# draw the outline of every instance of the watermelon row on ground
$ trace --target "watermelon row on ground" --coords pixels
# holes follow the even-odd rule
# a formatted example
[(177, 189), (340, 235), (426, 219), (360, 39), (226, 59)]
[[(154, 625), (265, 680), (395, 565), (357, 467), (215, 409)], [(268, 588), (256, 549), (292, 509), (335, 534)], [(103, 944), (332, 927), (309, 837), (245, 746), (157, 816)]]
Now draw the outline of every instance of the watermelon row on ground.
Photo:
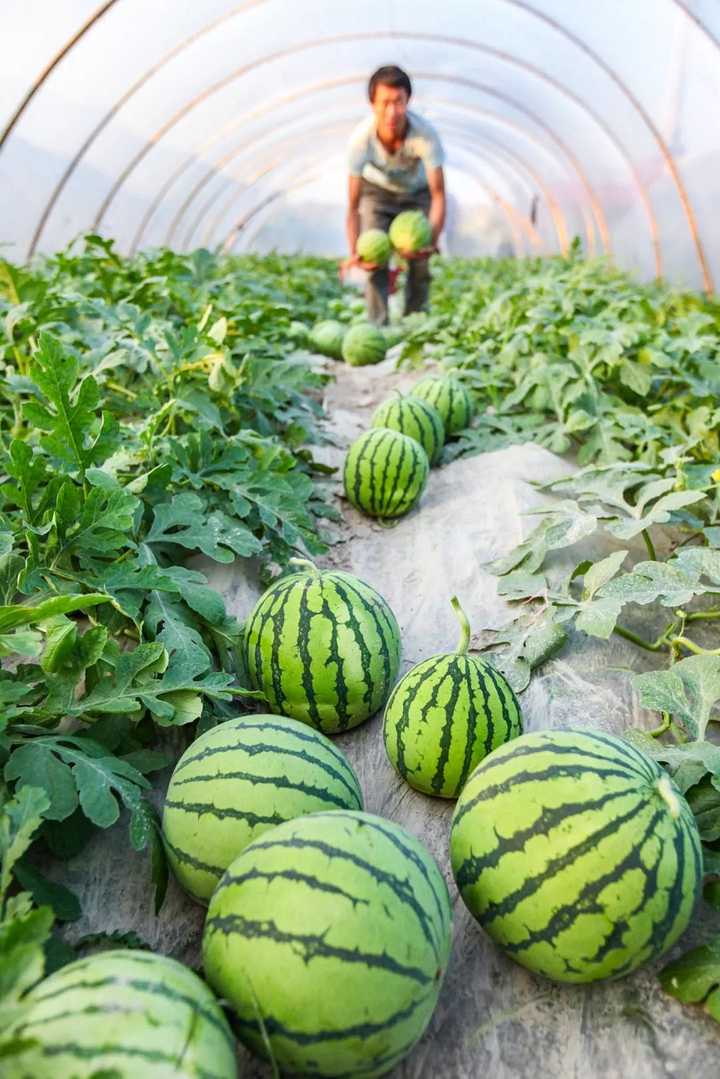
[[(386, 603), (363, 582), (307, 567), (273, 585), (247, 621), (247, 670), (278, 712), (300, 711), (296, 721), (265, 716), (222, 724), (218, 743), (194, 742), (175, 771), (166, 809), (166, 835), (173, 815), (191, 819), (204, 860), (177, 846), (176, 871), (197, 870), (207, 874), (199, 887), (189, 875), (184, 886), (207, 892), (230, 858), (210, 901), (204, 946), (206, 975), (222, 997), (233, 1003), (240, 1037), (291, 1073), (381, 1075), (413, 1046), (432, 1014), (449, 952), (450, 914), (443, 880), (423, 846), (395, 825), (359, 812), (362, 795), (348, 762), (314, 726), (341, 729), (363, 721), (385, 701), (397, 674), (400, 631)], [(436, 656), (415, 668), (398, 685), (400, 735), (412, 728), (411, 704), (417, 701), (421, 730), (435, 756), (428, 785), (443, 786), (445, 761), (463, 759), (451, 796), (461, 793), (451, 833), (453, 869), (465, 902), (488, 932), (519, 961), (557, 980), (580, 981), (621, 974), (664, 951), (683, 929), (692, 911), (702, 871), (698, 833), (687, 803), (660, 769), (618, 739), (581, 734), (521, 736), (518, 704), (495, 672), (476, 662), (461, 663), (461, 656)], [(44, 1075), (53, 1060), (74, 1075), (80, 1066), (113, 1067), (124, 1056), (198, 1075), (231, 1074), (221, 1045), (223, 1021), (190, 981), (179, 990), (202, 1037), (176, 1048), (168, 1035), (173, 1023), (160, 1011), (149, 1022), (169, 1037), (161, 1048), (151, 1047), (131, 1005), (102, 1000), (102, 989), (133, 982), (132, 953), (123, 953), (119, 976), (84, 960), (81, 975), (101, 996), (65, 1006), (63, 984), (41, 983), (20, 1032), (47, 1028), (48, 1040), (23, 1074)], [(79, 1016), (114, 1012), (133, 1025), (122, 1049), (98, 1032), (94, 1044), (48, 1039)], [(248, 827), (235, 849), (210, 856), (213, 829), (231, 820)], [(480, 718), (486, 725), (483, 753), (509, 738), (515, 739), (480, 762), (464, 787)], [(161, 997), (169, 975), (149, 973), (141, 991)], [(278, 727), (277, 744), (249, 738), (253, 724)], [(301, 1006), (323, 994), (329, 998), (321, 1017)], [(335, 799), (348, 805), (317, 813), (316, 802)], [(428, 739), (429, 705), (436, 709), (437, 735)], [(357, 1000), (373, 1003), (373, 1016), (352, 1011)], [(302, 776), (292, 779), (288, 763), (303, 762)], [(275, 803), (291, 794), (285, 813)], [(410, 779), (403, 743), (402, 768)], [(203, 770), (210, 759), (220, 770)], [(218, 1037), (206, 1038), (208, 1024)]]

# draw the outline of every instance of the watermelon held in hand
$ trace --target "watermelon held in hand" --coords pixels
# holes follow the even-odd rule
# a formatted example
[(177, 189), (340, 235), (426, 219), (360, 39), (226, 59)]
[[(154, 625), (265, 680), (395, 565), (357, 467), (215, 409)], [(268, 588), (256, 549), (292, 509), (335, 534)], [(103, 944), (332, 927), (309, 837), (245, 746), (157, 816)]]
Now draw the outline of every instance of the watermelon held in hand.
[(170, 779), (164, 807), (162, 829), (165, 848), (176, 879), (190, 896), (205, 904), (228, 866), (252, 840), (276, 825), (299, 816), (328, 809), (363, 809), (363, 800), (357, 777), (343, 753), (323, 734), (296, 720), (274, 715), (249, 715), (226, 721), (201, 735), (182, 755)]
[(342, 342), (347, 328), (337, 320), (323, 320), (315, 325), (309, 333), (308, 344), (309, 348), (321, 354), (337, 360), (342, 359)]
[(427, 402), (415, 397), (398, 395), (385, 401), (376, 409), (371, 421), (372, 427), (383, 427), (398, 431), (412, 438), (420, 444), (427, 453), (430, 465), (437, 463), (445, 441), (444, 425), (440, 415), (434, 407)]
[(433, 405), (440, 414), (444, 422), (446, 435), (449, 436), (458, 433), (469, 425), (474, 413), (472, 400), (467, 390), (459, 380), (451, 376), (440, 377), (428, 376), (412, 386), (412, 395), (420, 398)]
[(412, 787), (426, 794), (449, 798), (457, 797), (475, 766), (496, 747), (522, 733), (522, 716), (516, 696), (503, 675), (489, 664), (467, 654), (470, 636), (470, 626), (457, 598), (453, 596), (451, 603), (461, 623), (461, 637), (457, 652), (433, 656), (411, 668), (394, 689), (387, 703), (384, 719), (384, 738), (387, 754), (394, 768)]
[(451, 828), (452, 871), (464, 902), (486, 932), (516, 961), (534, 972), (560, 982), (580, 983), (623, 976), (662, 955), (678, 938), (689, 923), (702, 884), (703, 860), (698, 828), (688, 803), (657, 763), (620, 738), (597, 731), (563, 730), (527, 734), (499, 748), (477, 766), (458, 800)]
[(243, 643), (245, 664), (250, 686), (263, 692), (273, 712), (284, 714), (330, 734), (348, 730), (370, 717), (383, 706), (396, 679), (400, 660), (400, 631), (392, 610), (376, 590), (353, 575), (339, 571), (320, 571), (308, 560), (292, 559), (299, 571), (276, 580), (261, 597), (246, 622)]
[(425, 487), (429, 472), (429, 462), (425, 451), (420, 444), (408, 436), (387, 428), (372, 428), (357, 439), (350, 447), (346, 456), (343, 475), (344, 489), (348, 500), (358, 509), (372, 517), (383, 518), (399, 517), (409, 512), (418, 501)]
[(350, 366), (363, 366), (376, 364), (384, 360), (387, 349), (386, 337), (380, 328), (365, 322), (350, 327), (345, 334), (342, 343), (342, 357)]
[(398, 214), (391, 223), (389, 231), (389, 238), (392, 245), (400, 254), (409, 253), (415, 253), (429, 247), (432, 241), (432, 230), (426, 215), (420, 210), (407, 210)]
[(11, 1035), (30, 1044), (2, 1061), (2, 1079), (65, 1079), (94, 1076), (140, 1076), (144, 1079), (197, 1079), (202, 1076), (224, 1079), (236, 1079), (236, 1044), (222, 1011), (208, 987), (192, 971), (171, 958), (138, 950), (109, 950), (80, 959), (62, 967), (37, 984), (23, 1000), (27, 1006)]
[(387, 233), (380, 229), (373, 228), (363, 231), (358, 238), (356, 245), (356, 255), (364, 262), (376, 264), (382, 266), (386, 265), (390, 258), (391, 252), (391, 244)]
[(279, 826), (247, 847), (229, 868), (210, 901), (203, 939), (203, 964), (209, 983), (236, 1011), (238, 1036), (255, 1054), (272, 1057), (282, 1075), (375, 1077), (390, 1071), (405, 1057), (426, 1029), (436, 1005), (450, 953), (452, 912), (444, 879), (426, 847), (397, 824), (367, 813), (338, 811), (309, 815)]

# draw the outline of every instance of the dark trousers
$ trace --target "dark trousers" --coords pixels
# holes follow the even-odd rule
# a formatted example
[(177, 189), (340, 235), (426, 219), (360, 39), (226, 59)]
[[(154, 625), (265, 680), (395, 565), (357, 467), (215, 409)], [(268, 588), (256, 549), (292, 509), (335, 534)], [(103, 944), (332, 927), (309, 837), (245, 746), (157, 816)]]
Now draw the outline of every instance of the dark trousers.
[[(412, 194), (397, 195), (367, 181), (362, 180), (359, 210), (361, 232), (374, 227), (387, 232), (393, 220), (401, 211), (418, 208), (427, 214), (430, 206), (430, 193), (428, 187)], [(429, 294), (430, 276), (429, 261), (425, 259), (408, 260), (405, 290), (405, 314), (426, 309)], [(387, 266), (368, 273), (365, 291), (368, 317), (375, 324), (385, 324), (388, 320), (389, 272)]]

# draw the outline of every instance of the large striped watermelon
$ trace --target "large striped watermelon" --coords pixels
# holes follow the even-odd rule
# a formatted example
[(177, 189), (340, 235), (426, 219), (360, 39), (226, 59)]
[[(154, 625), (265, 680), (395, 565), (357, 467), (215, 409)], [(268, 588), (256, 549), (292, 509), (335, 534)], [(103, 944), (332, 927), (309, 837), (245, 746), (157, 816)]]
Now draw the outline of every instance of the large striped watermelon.
[(170, 865), (183, 888), (196, 899), (207, 902), (223, 872), (248, 843), (273, 826), (301, 815), (332, 808), (363, 809), (363, 800), (357, 777), (343, 753), (324, 735), (295, 720), (273, 715), (255, 715), (229, 720), (202, 735), (182, 755), (172, 775), (166, 797), (163, 816), (163, 835)]
[(355, 576), (339, 571), (319, 571), (312, 563), (302, 560), (291, 560), (302, 567), (299, 572), (278, 579), (265, 591), (247, 621), (244, 636), (245, 663), (251, 686), (264, 692), (272, 711), (285, 714), (330, 733), (347, 730), (366, 720), (383, 706), (397, 676), (400, 656), (400, 634), (395, 616), (383, 598), (373, 588)]
[(520, 734), (522, 730), (521, 711), (513, 690), (499, 671), (477, 658), (467, 654), (471, 628), (457, 600), (454, 596), (451, 602), (461, 622), (461, 639), (456, 653), (436, 655), (414, 666), (395, 687), (386, 706), (384, 721), (384, 739), (388, 757), (400, 776), (416, 789), (427, 794), (450, 798), (457, 797), (477, 763), (495, 748)]
[(346, 496), (355, 507), (373, 517), (390, 518), (401, 516), (413, 508), (425, 488), (429, 471), (429, 461), (423, 447), (412, 438), (390, 429), (377, 427), (365, 432), (349, 448), (345, 461), (343, 479)]
[(391, 223), (389, 231), (389, 239), (394, 248), (401, 253), (413, 253), (427, 248), (432, 243), (432, 230), (429, 220), (421, 210), (406, 210), (398, 214)]
[(444, 445), (445, 435), (442, 418), (435, 408), (427, 402), (415, 397), (398, 395), (381, 403), (374, 413), (371, 422), (372, 427), (380, 427), (395, 430), (412, 438), (422, 446), (428, 457), (430, 465), (436, 464)]
[(446, 435), (456, 434), (468, 426), (474, 413), (473, 403), (469, 393), (459, 380), (451, 376), (428, 376), (415, 384), (412, 388), (413, 396), (418, 397), (433, 405), (440, 414), (444, 422)]
[(204, 967), (211, 986), (236, 1009), (240, 1038), (259, 1055), (266, 1052), (260, 1020), (278, 1068), (284, 1074), (373, 1078), (391, 1070), (414, 1045), (429, 1022), (439, 994), (451, 945), (451, 910), (445, 881), (425, 847), (397, 824), (366, 813), (337, 811), (311, 815), (283, 824), (252, 843), (231, 865), (211, 899), (203, 940)]
[(702, 881), (702, 856), (698, 830), (690, 807), (661, 767), (618, 737), (598, 732), (571, 730), (528, 734), (496, 750), (477, 767), (460, 796), (452, 823), (451, 850), (453, 872), (464, 902), (490, 936), (516, 961), (540, 974), (562, 982), (583, 982), (622, 976), (665, 952), (684, 930), (690, 919)]
[(335, 320), (323, 320), (316, 324), (309, 333), (308, 342), (309, 348), (321, 354), (338, 360), (342, 358), (342, 343), (346, 330), (345, 325)]
[(172, 959), (142, 951), (113, 949), (70, 963), (40, 982), (25, 999), (29, 1006), (12, 1035), (31, 1043), (25, 1051), (3, 1060), (0, 1069), (3, 1079), (87, 1079), (92, 1076), (132, 1077), (156, 1079), (236, 1079), (235, 1042), (223, 1014), (209, 989), (192, 971)]
[(344, 335), (342, 345), (342, 357), (350, 366), (358, 366), (375, 365), (384, 359), (388, 347), (384, 333), (379, 327), (364, 321), (350, 327)]

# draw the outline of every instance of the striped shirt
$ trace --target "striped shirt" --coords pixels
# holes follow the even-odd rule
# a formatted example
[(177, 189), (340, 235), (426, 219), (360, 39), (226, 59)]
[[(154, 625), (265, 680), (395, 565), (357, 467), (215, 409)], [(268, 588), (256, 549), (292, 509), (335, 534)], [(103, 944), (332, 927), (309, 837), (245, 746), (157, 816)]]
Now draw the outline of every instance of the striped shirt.
[(427, 120), (408, 110), (406, 114), (408, 127), (403, 143), (395, 153), (389, 153), (378, 138), (374, 117), (364, 121), (355, 128), (349, 140), (348, 151), (349, 172), (391, 192), (399, 194), (414, 193), (428, 186), (428, 174), (430, 170), (443, 164), (444, 152), (437, 132)]

